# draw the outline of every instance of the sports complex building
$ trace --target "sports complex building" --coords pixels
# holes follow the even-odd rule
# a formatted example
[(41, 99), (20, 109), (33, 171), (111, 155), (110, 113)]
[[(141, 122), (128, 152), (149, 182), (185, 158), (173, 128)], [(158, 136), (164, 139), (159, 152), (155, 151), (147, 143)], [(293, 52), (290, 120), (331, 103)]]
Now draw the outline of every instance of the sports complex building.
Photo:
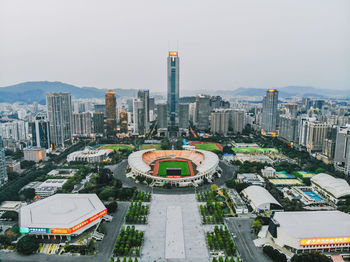
[(25, 234), (29, 234), (39, 236), (43, 238), (58, 238), (66, 237), (69, 241), (72, 236), (80, 235), (82, 233), (93, 226), (99, 223), (102, 217), (107, 214), (107, 210), (96, 194), (56, 194), (52, 196), (38, 201), (26, 206), (21, 207), (19, 214), (19, 219), (20, 233)]
[(339, 211), (303, 211), (301, 212), (276, 212), (269, 225), (268, 232), (268, 237), (277, 245), (283, 248), (285, 248), (295, 253), (308, 253), (314, 251), (318, 251), (324, 253), (348, 253), (350, 250), (350, 215)]
[(129, 177), (136, 178), (137, 176), (141, 176), (152, 179), (150, 186), (163, 186), (166, 184), (183, 187), (184, 186), (197, 186), (202, 183), (206, 179), (211, 182), (215, 173), (218, 171), (219, 158), (216, 154), (205, 150), (160, 150), (150, 149), (135, 152), (129, 155), (128, 161), (130, 172), (126, 175)]

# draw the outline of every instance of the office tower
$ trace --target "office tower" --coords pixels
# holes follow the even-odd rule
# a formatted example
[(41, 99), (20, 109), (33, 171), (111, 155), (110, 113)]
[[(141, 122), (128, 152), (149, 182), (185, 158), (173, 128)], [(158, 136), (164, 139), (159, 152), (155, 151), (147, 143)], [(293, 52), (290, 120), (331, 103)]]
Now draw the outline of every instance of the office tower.
[(35, 102), (33, 104), (33, 113), (35, 113), (36, 114), (39, 110), (38, 104), (39, 103)]
[(193, 123), (195, 124), (196, 122), (196, 102), (192, 103), (190, 103), (189, 106), (189, 120)]
[(268, 89), (266, 95), (263, 100), (263, 104), (262, 125), (262, 134), (267, 135), (276, 135), (277, 114), (278, 93), (279, 92), (275, 89)]
[(71, 93), (46, 93), (46, 97), (47, 113), (48, 118), (50, 127), (50, 140), (53, 147), (60, 147), (64, 148), (66, 144), (70, 144), (72, 135), (72, 114)]
[(189, 127), (189, 104), (181, 103), (179, 105), (179, 128), (188, 129)]
[(167, 104), (157, 104), (157, 127), (160, 128), (167, 128), (168, 126), (167, 109)]
[(313, 103), (313, 107), (321, 110), (325, 104), (325, 101), (323, 100), (315, 100)]
[(145, 129), (145, 132), (149, 130), (150, 115), (149, 112), (150, 111), (149, 107), (150, 103), (149, 99), (149, 90), (139, 90), (138, 93), (138, 99), (142, 101), (143, 103), (143, 110), (145, 115), (144, 116), (144, 121), (145, 121), (143, 125)]
[(196, 99), (196, 122), (197, 128), (201, 131), (205, 131), (209, 129), (210, 106), (209, 103), (210, 97), (206, 95), (198, 95)]
[(327, 129), (329, 127), (326, 123), (318, 122), (320, 121), (309, 122), (308, 129), (307, 140), (306, 147), (309, 152), (313, 152), (318, 151), (318, 152), (322, 151), (323, 144), (326, 137)]
[(93, 113), (92, 121), (93, 123), (93, 132), (96, 134), (103, 134), (104, 132), (104, 114), (101, 112), (97, 112)]
[(1, 185), (7, 182), (8, 179), (6, 166), (5, 153), (5, 149), (4, 151), (2, 143), (2, 139), (0, 136), (0, 185)]
[(245, 124), (245, 111), (243, 110), (234, 109), (229, 112), (229, 129), (232, 129), (233, 133), (236, 134), (240, 133), (241, 134), (244, 128)]
[(50, 138), (50, 127), (45, 115), (41, 114), (38, 114), (35, 118), (34, 122), (29, 123), (29, 125), (32, 135), (32, 146), (37, 147), (49, 149), (51, 145)]
[(128, 133), (128, 115), (126, 111), (124, 110), (123, 109), (120, 113), (120, 132), (123, 133)]
[(127, 109), (128, 107), (127, 112), (133, 113), (133, 99), (127, 99), (126, 104), (127, 102)]
[(177, 51), (170, 51), (167, 60), (167, 74), (168, 78), (167, 85), (167, 96), (168, 118), (168, 129), (170, 133), (170, 136), (176, 136), (176, 132), (178, 131), (179, 121), (179, 105), (178, 107), (179, 101), (179, 59)]
[(151, 122), (155, 120), (155, 98), (150, 97), (149, 100), (149, 121)]
[(103, 113), (103, 116), (106, 117), (106, 105), (104, 104), (97, 104), (95, 105), (94, 106), (94, 111), (96, 112)]
[(107, 136), (115, 136), (116, 129), (117, 125), (116, 114), (116, 97), (114, 91), (110, 90), (106, 93), (105, 97), (106, 113), (106, 124)]
[(222, 97), (220, 96), (212, 96), (210, 99), (210, 104), (211, 110), (222, 108), (228, 108), (226, 109), (230, 108), (230, 103), (228, 101), (224, 101)]
[(74, 113), (73, 116), (73, 134), (83, 136), (89, 136), (92, 132), (92, 121), (91, 114), (88, 112), (84, 112), (86, 113)]
[(289, 115), (281, 115), (279, 119), (280, 123), (279, 126), (279, 137), (285, 141), (289, 143), (294, 142), (292, 143), (298, 142), (299, 130), (298, 119)]
[(145, 133), (145, 125), (144, 127), (145, 121), (145, 113), (143, 103), (144, 102), (139, 99), (135, 99), (133, 105), (133, 114), (134, 128), (134, 132), (135, 134), (144, 135)]
[(213, 112), (211, 112), (211, 133), (213, 134), (217, 134), (226, 135), (228, 131), (229, 125), (229, 115), (230, 115), (229, 111), (225, 110), (217, 110)]

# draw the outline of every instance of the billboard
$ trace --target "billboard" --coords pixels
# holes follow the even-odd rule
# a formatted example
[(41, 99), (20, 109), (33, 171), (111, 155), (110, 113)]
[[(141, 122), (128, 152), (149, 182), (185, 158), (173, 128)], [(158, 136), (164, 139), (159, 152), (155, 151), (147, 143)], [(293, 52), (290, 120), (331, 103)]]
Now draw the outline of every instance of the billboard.
[(350, 243), (350, 237), (334, 237), (330, 238), (319, 238), (305, 239), (301, 239), (300, 241), (300, 245), (303, 246), (323, 245), (332, 244), (346, 244)]

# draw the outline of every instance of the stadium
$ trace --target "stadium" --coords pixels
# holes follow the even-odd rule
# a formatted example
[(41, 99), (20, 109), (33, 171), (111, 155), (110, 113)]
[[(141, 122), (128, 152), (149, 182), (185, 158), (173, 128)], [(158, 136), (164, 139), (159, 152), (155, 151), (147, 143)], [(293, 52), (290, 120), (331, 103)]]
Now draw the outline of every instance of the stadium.
[(129, 167), (129, 172), (127, 176), (135, 179), (140, 176), (147, 180), (151, 179), (151, 183), (147, 183), (151, 186), (163, 186), (167, 184), (180, 187), (189, 186), (198, 186), (206, 180), (211, 183), (215, 174), (217, 174), (219, 161), (218, 156), (214, 153), (203, 150), (160, 150), (150, 149), (135, 152), (129, 155), (128, 161)]

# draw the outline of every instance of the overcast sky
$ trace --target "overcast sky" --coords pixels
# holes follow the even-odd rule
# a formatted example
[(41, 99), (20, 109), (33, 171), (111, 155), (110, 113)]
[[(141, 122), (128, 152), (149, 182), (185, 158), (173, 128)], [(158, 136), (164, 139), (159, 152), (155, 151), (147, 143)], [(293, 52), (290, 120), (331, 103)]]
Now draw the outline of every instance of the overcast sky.
[(93, 86), (99, 88), (147, 88), (153, 91), (166, 90), (166, 59), (168, 49), (178, 49), (180, 58), (180, 89), (204, 90), (233, 89), (241, 87), (267, 88), (291, 85), (306, 85), (318, 88), (343, 89), (350, 89), (350, 0), (211, 0), (158, 0), (54, 0), (0, 0), (0, 87), (26, 81), (60, 81), (80, 86)]

